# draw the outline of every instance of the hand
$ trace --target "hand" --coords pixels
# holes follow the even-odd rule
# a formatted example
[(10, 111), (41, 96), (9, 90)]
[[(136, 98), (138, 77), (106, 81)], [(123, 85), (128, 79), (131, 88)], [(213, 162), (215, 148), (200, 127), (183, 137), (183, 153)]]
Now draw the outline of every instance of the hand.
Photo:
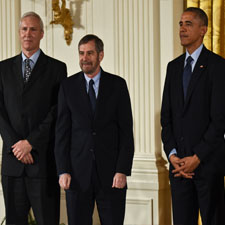
[(176, 169), (171, 172), (176, 173), (177, 173), (181, 171), (183, 171), (185, 173), (193, 173), (194, 170), (199, 166), (200, 162), (200, 161), (197, 155), (195, 153), (195, 155), (187, 157), (185, 157), (179, 160), (179, 161), (181, 165), (179, 168), (174, 168)]
[(176, 177), (180, 177), (189, 178), (189, 179), (193, 178), (194, 173), (190, 172), (192, 173), (190, 173), (183, 171), (182, 166), (184, 166), (184, 162), (178, 157), (174, 154), (170, 156), (170, 161), (173, 166), (176, 169), (172, 171), (175, 175), (173, 176)]
[(122, 173), (116, 173), (114, 176), (113, 181), (112, 188), (119, 188), (121, 189), (125, 187), (126, 185), (126, 175)]
[(180, 158), (178, 157), (174, 154), (172, 154), (169, 159), (174, 168), (177, 169), (180, 167)]
[(33, 158), (31, 154), (32, 153), (28, 153), (28, 154), (24, 156), (21, 160), (22, 163), (27, 164), (33, 164), (34, 162)]
[(71, 181), (71, 177), (70, 174), (66, 173), (61, 175), (60, 175), (59, 179), (59, 183), (60, 187), (64, 189), (65, 190), (69, 189)]
[(12, 146), (13, 150), (12, 151), (14, 155), (18, 160), (22, 160), (24, 156), (31, 152), (32, 148), (32, 147), (28, 141), (26, 140), (21, 140), (19, 141)]

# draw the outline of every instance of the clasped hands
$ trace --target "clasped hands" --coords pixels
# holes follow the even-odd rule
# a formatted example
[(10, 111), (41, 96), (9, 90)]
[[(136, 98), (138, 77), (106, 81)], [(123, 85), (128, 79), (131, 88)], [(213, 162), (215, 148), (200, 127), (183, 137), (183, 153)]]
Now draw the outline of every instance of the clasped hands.
[(28, 141), (26, 140), (21, 140), (17, 142), (12, 146), (12, 151), (15, 157), (20, 161), (25, 164), (33, 164), (34, 162), (33, 158), (30, 152), (31, 152), (32, 148), (32, 147)]
[(199, 158), (198, 157), (195, 153), (195, 155), (182, 158), (177, 157), (174, 153), (173, 155), (170, 156), (170, 161), (175, 169), (171, 171), (174, 175), (174, 177), (182, 177), (190, 179), (192, 179), (194, 175), (194, 170), (199, 166), (200, 162)]
[[(116, 173), (114, 176), (113, 181), (112, 188), (117, 188), (121, 189), (125, 187), (127, 182), (126, 177), (126, 175), (122, 173)], [(71, 177), (70, 174), (66, 173), (61, 175), (60, 174), (59, 180), (59, 184), (61, 187), (62, 188), (66, 190), (69, 189), (71, 181)]]

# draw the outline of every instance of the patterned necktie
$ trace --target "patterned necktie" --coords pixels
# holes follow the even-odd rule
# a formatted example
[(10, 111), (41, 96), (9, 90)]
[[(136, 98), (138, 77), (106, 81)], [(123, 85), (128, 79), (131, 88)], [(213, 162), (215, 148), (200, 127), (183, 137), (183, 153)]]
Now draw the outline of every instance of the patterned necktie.
[(191, 63), (193, 60), (194, 59), (190, 56), (189, 56), (186, 61), (186, 65), (183, 72), (183, 85), (184, 99), (186, 99), (186, 97), (187, 91), (191, 76), (192, 72), (192, 68)]
[(27, 83), (31, 74), (31, 70), (30, 61), (32, 60), (28, 59), (25, 59), (25, 63), (24, 74), (24, 83)]
[(92, 109), (93, 113), (95, 112), (96, 104), (96, 95), (93, 87), (94, 83), (95, 82), (91, 79), (89, 82), (89, 89), (88, 93), (91, 104)]

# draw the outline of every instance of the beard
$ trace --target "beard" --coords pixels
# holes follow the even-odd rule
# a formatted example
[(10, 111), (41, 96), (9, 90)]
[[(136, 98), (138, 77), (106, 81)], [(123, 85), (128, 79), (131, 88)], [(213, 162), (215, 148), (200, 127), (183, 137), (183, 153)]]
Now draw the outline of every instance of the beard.
[(99, 66), (100, 64), (99, 56), (98, 56), (95, 61), (81, 61), (80, 63), (80, 67), (82, 71), (86, 74), (90, 74), (90, 75), (94, 73), (95, 73), (95, 72)]

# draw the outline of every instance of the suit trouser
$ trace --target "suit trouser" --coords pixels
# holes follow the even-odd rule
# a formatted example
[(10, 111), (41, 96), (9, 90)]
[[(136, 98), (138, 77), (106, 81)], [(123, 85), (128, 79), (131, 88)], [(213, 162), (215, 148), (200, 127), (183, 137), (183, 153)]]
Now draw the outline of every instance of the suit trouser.
[(201, 213), (202, 225), (220, 225), (225, 224), (224, 189), (224, 176), (218, 173), (212, 174), (203, 172), (201, 166), (195, 172), (194, 179), (176, 178), (170, 173), (171, 192), (172, 196), (173, 216), (174, 225), (198, 225), (199, 208)]
[(6, 225), (28, 225), (28, 214), (31, 207), (33, 211), (36, 221), (38, 225), (59, 225), (59, 215), (60, 191), (59, 186), (56, 179), (38, 178), (30, 178), (26, 176), (18, 177), (3, 176), (2, 177), (2, 183), (4, 199), (5, 203), (6, 215)]
[(122, 189), (115, 189), (105, 190), (101, 187), (96, 170), (96, 166), (94, 166), (92, 171), (92, 175), (91, 184), (87, 191), (84, 192), (72, 189), (66, 191), (67, 210), (68, 218), (68, 225), (92, 225), (92, 218), (95, 202), (96, 201), (99, 216), (101, 225), (123, 225), (125, 210), (126, 192), (126, 188)]

